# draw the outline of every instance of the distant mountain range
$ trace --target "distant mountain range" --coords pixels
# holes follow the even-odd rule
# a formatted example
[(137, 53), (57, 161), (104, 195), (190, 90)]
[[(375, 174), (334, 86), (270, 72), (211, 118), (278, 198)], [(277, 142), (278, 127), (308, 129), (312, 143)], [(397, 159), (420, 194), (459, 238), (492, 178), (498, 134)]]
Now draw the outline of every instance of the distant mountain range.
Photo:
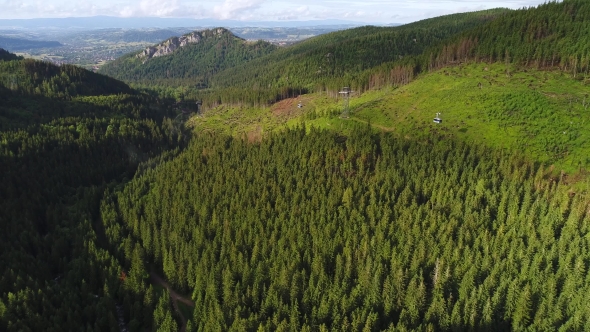
[(49, 28), (72, 29), (127, 28), (137, 28), (158, 27), (162, 28), (171, 27), (217, 27), (221, 26), (226, 27), (282, 27), (343, 26), (350, 27), (374, 24), (369, 22), (366, 23), (342, 20), (323, 20), (301, 21), (249, 21), (202, 19), (176, 18), (139, 17), (127, 18), (104, 16), (95, 16), (92, 17), (50, 18), (22, 19), (0, 19), (0, 27), (23, 28)]

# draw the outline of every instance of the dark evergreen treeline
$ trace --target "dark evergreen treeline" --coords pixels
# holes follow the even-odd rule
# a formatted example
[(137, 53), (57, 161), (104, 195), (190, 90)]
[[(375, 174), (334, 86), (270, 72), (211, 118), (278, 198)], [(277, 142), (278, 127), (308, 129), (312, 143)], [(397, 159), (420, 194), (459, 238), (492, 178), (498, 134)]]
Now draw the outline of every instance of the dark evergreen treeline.
[(156, 124), (150, 120), (98, 120), (75, 118), (62, 118), (41, 126), (33, 126), (25, 130), (0, 132), (0, 209), (3, 213), (0, 217), (0, 269), (4, 271), (0, 278), (0, 330), (7, 331), (118, 331), (115, 304), (125, 291), (119, 288), (120, 263), (100, 244), (98, 232), (93, 228), (100, 198), (105, 188), (133, 175), (138, 163), (156, 154), (166, 146), (166, 139)]
[(588, 46), (590, 26), (590, 7), (587, 1), (567, 0), (562, 2), (551, 1), (537, 7), (505, 12), (486, 22), (450, 36), (441, 43), (428, 45), (421, 54), (383, 63), (377, 66), (355, 74), (334, 79), (323, 88), (335, 90), (344, 85), (352, 86), (357, 92), (384, 86), (407, 84), (416, 76), (424, 72), (468, 61), (504, 62), (517, 65), (556, 69), (564, 71), (579, 79), (585, 79), (589, 73), (590, 53)]
[(448, 61), (465, 59), (476, 59), (493, 62), (498, 61), (513, 62), (524, 65), (532, 65), (538, 68), (551, 68), (559, 66), (562, 70), (570, 72), (575, 76), (579, 73), (589, 74), (590, 50), (588, 46), (590, 37), (590, 2), (578, 0), (567, 0), (562, 2), (552, 1), (533, 9), (525, 9), (513, 12), (483, 26), (478, 27), (458, 38), (456, 42), (450, 44), (438, 53), (432, 65), (437, 67), (437, 61)]
[(7, 61), (23, 59), (23, 58), (7, 51), (1, 48), (0, 49), (0, 61)]
[[(123, 190), (110, 193), (101, 204), (101, 217), (108, 240), (118, 248), (118, 257), (128, 259), (129, 285), (142, 294), (145, 265), (133, 257), (144, 257), (148, 263), (154, 263), (177, 289), (191, 294), (196, 304), (189, 328), (200, 331), (227, 330), (309, 331), (314, 330), (525, 330), (588, 330), (590, 314), (586, 301), (588, 290), (588, 203), (585, 197), (564, 191), (558, 180), (538, 166), (502, 152), (450, 142), (421, 144), (357, 128), (348, 138), (328, 131), (298, 128), (251, 145), (243, 140), (206, 134), (198, 135), (178, 157), (139, 174)], [(138, 315), (146, 326), (164, 324), (164, 320)], [(137, 296), (133, 308), (142, 308), (142, 296)]]
[(127, 117), (131, 119), (152, 118), (161, 122), (163, 116), (174, 117), (174, 111), (166, 108), (164, 102), (152, 97), (138, 94), (130, 95), (125, 94), (105, 96), (81, 96), (68, 100), (55, 99), (40, 95), (24, 95), (10, 90), (0, 85), (0, 130), (23, 128), (33, 124), (47, 123), (53, 120), (66, 117), (101, 118), (107, 118), (116, 117), (120, 118)]
[(335, 78), (354, 75), (367, 69), (408, 56), (421, 54), (425, 49), (442, 41), (453, 35), (482, 24), (506, 12), (506, 10), (495, 9), (484, 11), (443, 16), (418, 22), (405, 26), (385, 28), (369, 26), (330, 33), (306, 40), (296, 45), (278, 50), (267, 56), (253, 61), (244, 66), (232, 68), (214, 77), (212, 85), (216, 87), (244, 87), (256, 89), (264, 89), (271, 87), (311, 88)]
[(590, 72), (590, 51), (588, 45), (590, 26), (590, 5), (587, 1), (567, 0), (561, 2), (551, 1), (537, 7), (518, 10), (501, 15), (496, 19), (454, 36), (441, 45), (426, 50), (419, 56), (403, 59), (397, 62), (385, 63), (358, 75), (351, 82), (359, 90), (388, 85), (406, 84), (420, 73), (467, 61), (503, 62), (538, 68), (558, 69), (571, 74), (574, 78), (585, 79)]
[[(133, 178), (139, 164), (178, 146), (180, 130), (171, 126), (168, 109), (149, 96), (119, 94), (91, 96), (109, 91), (133, 91), (123, 83), (70, 66), (57, 67), (44, 63), (19, 60), (0, 64), (0, 77), (25, 72), (29, 75), (14, 89), (0, 85), (0, 212), (0, 331), (120, 331), (119, 321), (130, 323), (126, 299), (133, 292), (121, 282), (122, 263), (113, 256), (98, 220), (100, 201), (105, 191)], [(77, 97), (67, 98), (58, 90), (42, 90), (31, 95), (40, 82), (52, 81), (55, 76), (75, 83), (71, 91), (76, 91)], [(160, 310), (171, 316), (172, 309), (165, 294), (153, 293), (150, 301), (164, 303)], [(149, 301), (146, 305), (152, 311)]]
[[(204, 88), (208, 86), (210, 77), (224, 69), (241, 65), (253, 59), (271, 53), (277, 47), (264, 41), (248, 42), (234, 35), (230, 31), (223, 29), (215, 29), (202, 31), (203, 38), (197, 43), (184, 46), (176, 49), (172, 55), (156, 57), (149, 59), (138, 57), (137, 53), (129, 54), (101, 67), (100, 72), (127, 82), (152, 85), (174, 86), (185, 85), (195, 88)], [(222, 31), (220, 34), (214, 32), (218, 30)]]
[(69, 65), (56, 66), (50, 63), (27, 59), (23, 60), (16, 58), (20, 61), (6, 61), (0, 62), (0, 130), (20, 128), (35, 124), (46, 123), (52, 120), (65, 117), (106, 118), (116, 117), (120, 119), (126, 117), (133, 119), (151, 118), (160, 123), (164, 117), (174, 118), (177, 112), (169, 107), (169, 102), (153, 96), (139, 93), (124, 83), (104, 75), (94, 73), (78, 67)]
[(122, 93), (129, 94), (134, 93), (132, 89), (124, 83), (104, 75), (98, 74), (73, 65), (63, 65), (59, 66), (46, 62), (28, 59), (17, 61), (4, 61), (0, 62), (0, 84), (11, 90), (22, 94), (31, 95), (42, 95), (48, 97), (66, 99), (81, 95), (88, 96), (109, 95)]

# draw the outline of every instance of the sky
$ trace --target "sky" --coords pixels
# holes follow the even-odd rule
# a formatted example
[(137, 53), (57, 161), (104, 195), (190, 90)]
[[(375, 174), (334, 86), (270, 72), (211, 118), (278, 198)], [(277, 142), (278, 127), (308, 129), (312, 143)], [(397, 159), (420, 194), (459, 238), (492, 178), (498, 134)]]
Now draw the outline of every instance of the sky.
[(517, 9), (542, 4), (546, 0), (504, 0), (486, 1), (464, 0), (301, 0), (294, 1), (276, 0), (141, 0), (137, 1), (119, 0), (0, 0), (0, 19), (31, 18), (80, 17), (103, 15), (121, 17), (143, 17), (208, 18), (247, 21), (301, 21), (335, 19), (371, 23), (407, 23), (427, 18), (455, 13), (502, 7)]

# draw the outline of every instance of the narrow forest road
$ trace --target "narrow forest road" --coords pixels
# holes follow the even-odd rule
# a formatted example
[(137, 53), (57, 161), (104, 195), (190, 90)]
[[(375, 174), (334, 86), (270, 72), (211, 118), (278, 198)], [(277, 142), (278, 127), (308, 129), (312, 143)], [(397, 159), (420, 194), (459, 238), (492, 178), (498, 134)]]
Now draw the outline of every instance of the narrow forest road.
[(150, 278), (152, 283), (160, 285), (167, 289), (173, 302), (173, 306), (178, 315), (180, 316), (182, 323), (180, 330), (181, 332), (185, 332), (186, 328), (187, 318), (183, 314), (178, 305), (178, 302), (181, 302), (191, 307), (195, 307), (195, 303), (191, 299), (186, 297), (179, 294), (162, 278), (154, 272), (150, 272)]

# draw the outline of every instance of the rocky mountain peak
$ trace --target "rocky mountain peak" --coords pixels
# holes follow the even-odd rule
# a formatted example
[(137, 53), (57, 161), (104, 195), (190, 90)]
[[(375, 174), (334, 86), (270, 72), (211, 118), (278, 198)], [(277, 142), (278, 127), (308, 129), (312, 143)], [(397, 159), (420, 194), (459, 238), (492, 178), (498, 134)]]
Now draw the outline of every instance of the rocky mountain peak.
[(217, 28), (192, 32), (179, 37), (172, 37), (161, 43), (147, 48), (136, 56), (144, 61), (144, 62), (152, 58), (167, 55), (172, 53), (178, 49), (190, 44), (196, 44), (206, 39), (220, 37), (225, 34), (230, 33), (226, 28)]

